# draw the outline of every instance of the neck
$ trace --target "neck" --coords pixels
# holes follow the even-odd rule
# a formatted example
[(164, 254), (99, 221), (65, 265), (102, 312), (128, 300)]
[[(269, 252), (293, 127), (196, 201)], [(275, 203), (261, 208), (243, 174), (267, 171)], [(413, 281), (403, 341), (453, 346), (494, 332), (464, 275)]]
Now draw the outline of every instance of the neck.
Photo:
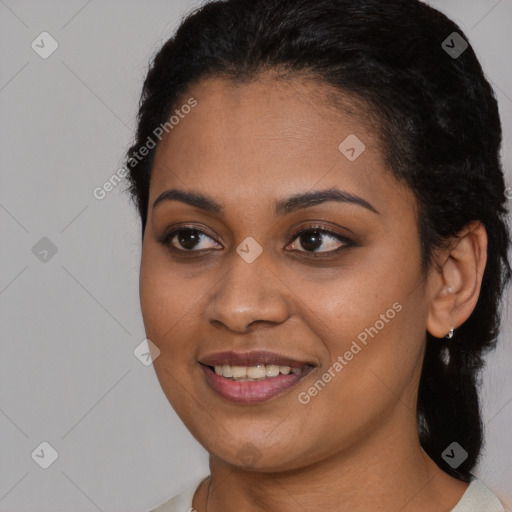
[[(403, 416), (398, 423), (403, 429), (397, 429), (394, 421), (367, 435), (360, 443), (335, 453), (305, 467), (283, 471), (269, 472), (249, 470), (234, 466), (216, 457), (210, 456), (210, 468), (211, 476), (197, 493), (194, 499), (194, 508), (201, 512), (233, 512), (241, 510), (245, 512), (290, 512), (302, 509), (311, 512), (334, 510), (338, 512), (362, 512), (370, 509), (385, 512), (416, 512), (449, 511), (456, 505), (467, 487), (464, 483), (446, 474), (426, 455), (419, 443), (415, 421), (409, 421), (408, 431), (404, 431)], [(403, 414), (411, 414), (409, 410), (403, 408)]]

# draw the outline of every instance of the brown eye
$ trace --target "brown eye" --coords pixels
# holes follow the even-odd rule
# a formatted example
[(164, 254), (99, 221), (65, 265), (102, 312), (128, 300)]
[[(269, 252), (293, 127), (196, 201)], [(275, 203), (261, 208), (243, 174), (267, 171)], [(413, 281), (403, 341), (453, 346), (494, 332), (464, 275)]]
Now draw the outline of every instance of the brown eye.
[[(331, 231), (317, 227), (314, 227), (303, 230), (296, 234), (294, 240), (298, 240), (299, 244), (292, 243), (292, 248), (301, 247), (305, 250), (299, 250), (299, 252), (323, 253), (331, 253), (343, 248), (349, 247), (354, 245), (349, 239)], [(325, 250), (318, 251), (319, 248), (324, 248)]]
[[(196, 252), (213, 248), (217, 249), (218, 244), (209, 236), (204, 231), (194, 228), (187, 228), (183, 227), (172, 231), (159, 238), (159, 242), (179, 251), (188, 252)], [(214, 247), (209, 247), (208, 240), (214, 241), (213, 242)]]

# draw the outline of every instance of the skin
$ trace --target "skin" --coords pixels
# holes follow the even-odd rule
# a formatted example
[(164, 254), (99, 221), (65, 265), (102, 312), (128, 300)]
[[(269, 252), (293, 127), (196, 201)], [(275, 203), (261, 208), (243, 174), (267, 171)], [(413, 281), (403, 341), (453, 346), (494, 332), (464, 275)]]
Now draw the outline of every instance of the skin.
[[(440, 470), (420, 447), (415, 412), (426, 330), (438, 338), (465, 322), (476, 305), (486, 259), (487, 236), (482, 225), (473, 222), (450, 247), (436, 254), (436, 265), (426, 274), (421, 271), (416, 199), (410, 190), (399, 185), (386, 169), (377, 134), (354, 115), (348, 115), (324, 100), (329, 87), (303, 80), (279, 81), (267, 74), (241, 86), (216, 77), (198, 82), (188, 92), (199, 104), (162, 140), (157, 149), (150, 185), (150, 203), (141, 259), (140, 296), (146, 334), (161, 351), (153, 364), (164, 393), (188, 429), (210, 453), (210, 477), (197, 489), (192, 506), (198, 511), (347, 511), (451, 511), (468, 486)], [(266, 349), (316, 364), (315, 370), (291, 390), (260, 404), (235, 404), (217, 395), (206, 382), (197, 359), (222, 350), (246, 351)], [(298, 394), (309, 389), (350, 348), (352, 341), (397, 302), (403, 307), (308, 404), (299, 403)], [(378, 214), (356, 204), (329, 201), (278, 217), (274, 212), (275, 202), (291, 195), (333, 187), (355, 194), (370, 203)], [(293, 234), (315, 224), (352, 240), (356, 245), (321, 258), (306, 249), (311, 237), (298, 237)], [(200, 192), (222, 204), (225, 212), (215, 215), (178, 201), (165, 201), (153, 208), (154, 199), (170, 188)], [(202, 256), (179, 245), (177, 236), (167, 247), (157, 240), (172, 226), (183, 225), (206, 231), (198, 243)], [(355, 161), (349, 161), (337, 147), (350, 134), (355, 134), (367, 147)], [(254, 262), (248, 264), (235, 250), (250, 235), (264, 250)], [(330, 235), (323, 235), (323, 243), (314, 252), (325, 254), (345, 245)], [(241, 456), (249, 445), (255, 455), (251, 461)]]

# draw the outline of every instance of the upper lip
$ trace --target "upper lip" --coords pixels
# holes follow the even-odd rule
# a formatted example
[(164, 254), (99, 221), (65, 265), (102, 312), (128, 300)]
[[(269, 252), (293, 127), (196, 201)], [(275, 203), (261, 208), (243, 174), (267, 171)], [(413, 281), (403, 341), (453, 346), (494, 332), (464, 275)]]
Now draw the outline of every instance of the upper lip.
[(208, 366), (254, 366), (260, 364), (286, 366), (301, 368), (306, 365), (314, 365), (305, 361), (299, 361), (293, 358), (278, 354), (270, 351), (258, 350), (259, 351), (242, 352), (226, 351), (213, 353), (203, 357), (198, 362)]

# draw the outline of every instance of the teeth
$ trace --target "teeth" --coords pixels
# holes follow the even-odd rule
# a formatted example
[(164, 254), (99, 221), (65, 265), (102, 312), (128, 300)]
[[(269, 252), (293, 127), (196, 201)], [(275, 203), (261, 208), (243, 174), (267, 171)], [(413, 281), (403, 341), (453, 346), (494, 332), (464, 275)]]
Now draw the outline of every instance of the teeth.
[(280, 367), (277, 365), (266, 365), (266, 376), (269, 377), (275, 377), (279, 375), (280, 371)]
[(231, 368), (232, 372), (232, 377), (236, 379), (237, 378), (246, 378), (247, 376), (247, 367), (243, 366), (234, 366)]
[(248, 377), (252, 379), (259, 379), (265, 377), (266, 377), (266, 370), (265, 365), (255, 365), (257, 366), (252, 366), (247, 368), (247, 377)]
[(291, 368), (290, 366), (268, 365), (259, 364), (254, 366), (240, 366), (216, 365), (214, 368), (216, 374), (232, 380), (239, 380), (248, 381), (263, 380), (267, 378), (277, 377), (280, 374), (287, 375), (291, 373), (295, 374), (299, 374), (302, 372), (302, 368)]

